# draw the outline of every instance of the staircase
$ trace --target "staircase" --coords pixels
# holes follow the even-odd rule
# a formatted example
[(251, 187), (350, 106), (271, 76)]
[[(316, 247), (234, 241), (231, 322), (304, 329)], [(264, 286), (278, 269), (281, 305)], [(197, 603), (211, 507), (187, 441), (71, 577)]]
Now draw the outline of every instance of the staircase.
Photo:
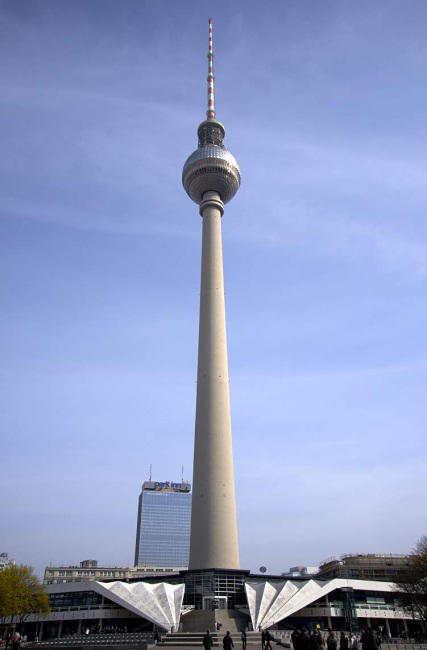
[[(203, 648), (203, 638), (206, 632), (195, 632), (169, 633), (161, 639), (161, 644), (168, 647), (195, 648)], [(253, 632), (247, 632), (247, 646), (256, 646), (261, 649), (261, 634)], [(222, 647), (222, 642), (225, 632), (210, 632), (213, 640), (213, 648)], [(234, 644), (236, 650), (241, 650), (241, 645), (240, 632), (231, 634)]]
[(181, 617), (182, 631), (186, 633), (193, 633), (193, 632), (205, 634), (208, 628), (212, 633), (215, 629), (215, 611), (209, 610), (193, 610)]
[(219, 634), (221, 641), (227, 630), (233, 635), (239, 633), (240, 640), (240, 632), (248, 628), (250, 621), (249, 615), (244, 613), (239, 610), (193, 610), (181, 618), (183, 632), (188, 633), (201, 633), (205, 634), (207, 629), (210, 629), (212, 636), (216, 629), (217, 622), (222, 626)]
[(240, 639), (240, 632), (248, 628), (250, 621), (250, 616), (238, 610), (215, 610), (215, 618), (216, 622), (222, 625), (220, 632), (224, 636), (227, 630), (231, 632), (231, 634), (238, 633)]

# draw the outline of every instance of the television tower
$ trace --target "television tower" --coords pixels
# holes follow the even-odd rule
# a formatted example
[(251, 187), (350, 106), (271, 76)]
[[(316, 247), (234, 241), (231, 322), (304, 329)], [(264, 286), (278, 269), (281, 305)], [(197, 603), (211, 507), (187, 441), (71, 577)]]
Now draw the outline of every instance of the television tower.
[(240, 170), (235, 158), (224, 146), (225, 127), (215, 118), (212, 33), (212, 20), (209, 18), (208, 87), (207, 119), (198, 126), (198, 147), (189, 157), (184, 165), (182, 176), (183, 185), (190, 198), (198, 204), (203, 224), (198, 362), (192, 508), (189, 569), (217, 568), (240, 569), (238, 545), (233, 462), (226, 333), (221, 222), (225, 204), (233, 198), (240, 186)]

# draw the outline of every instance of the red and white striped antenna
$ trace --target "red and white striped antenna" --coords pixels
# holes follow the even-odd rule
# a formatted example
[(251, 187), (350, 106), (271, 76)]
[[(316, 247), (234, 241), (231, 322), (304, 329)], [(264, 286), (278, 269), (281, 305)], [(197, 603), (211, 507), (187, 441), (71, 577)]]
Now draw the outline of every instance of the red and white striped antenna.
[(214, 88), (213, 61), (212, 29), (212, 20), (210, 17), (209, 22), (209, 39), (208, 62), (208, 75), (207, 79), (208, 85), (208, 109), (206, 114), (208, 119), (216, 120), (215, 119)]

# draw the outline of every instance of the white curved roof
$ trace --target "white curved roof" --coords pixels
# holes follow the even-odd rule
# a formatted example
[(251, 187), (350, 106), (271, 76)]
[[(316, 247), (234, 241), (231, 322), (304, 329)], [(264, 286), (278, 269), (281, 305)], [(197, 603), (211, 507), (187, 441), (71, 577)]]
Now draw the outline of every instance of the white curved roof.
[(267, 628), (281, 620), (288, 617), (327, 594), (342, 587), (351, 587), (356, 590), (365, 590), (383, 592), (394, 591), (394, 585), (390, 583), (377, 581), (343, 579), (338, 578), (327, 581), (314, 580), (300, 581), (289, 580), (277, 583), (263, 582), (246, 582), (245, 587), (252, 623), (254, 631), (260, 628)]
[(99, 582), (91, 583), (92, 588), (96, 583), (96, 591), (116, 603), (154, 623), (165, 630), (170, 631), (172, 627), (176, 630), (178, 629), (185, 586), (184, 584), (176, 585), (165, 583), (152, 584), (143, 582), (129, 584), (124, 582), (116, 581), (109, 583)]

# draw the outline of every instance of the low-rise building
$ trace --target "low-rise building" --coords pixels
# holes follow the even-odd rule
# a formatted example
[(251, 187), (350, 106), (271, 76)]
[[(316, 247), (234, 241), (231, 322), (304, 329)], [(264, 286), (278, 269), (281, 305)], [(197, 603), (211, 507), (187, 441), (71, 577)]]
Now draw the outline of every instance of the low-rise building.
[(142, 579), (145, 577), (158, 575), (161, 579), (166, 575), (178, 572), (187, 567), (167, 567), (145, 566), (128, 567), (118, 566), (98, 566), (97, 560), (83, 560), (80, 565), (62, 566), (53, 567), (51, 566), (45, 568), (43, 584), (55, 584), (92, 581), (98, 581), (102, 582), (115, 580), (126, 581), (138, 579)]
[(387, 581), (395, 582), (405, 569), (407, 569), (409, 556), (396, 554), (342, 554), (339, 559), (332, 557), (327, 559), (320, 563), (319, 570), (316, 577), (320, 579), (347, 578)]

